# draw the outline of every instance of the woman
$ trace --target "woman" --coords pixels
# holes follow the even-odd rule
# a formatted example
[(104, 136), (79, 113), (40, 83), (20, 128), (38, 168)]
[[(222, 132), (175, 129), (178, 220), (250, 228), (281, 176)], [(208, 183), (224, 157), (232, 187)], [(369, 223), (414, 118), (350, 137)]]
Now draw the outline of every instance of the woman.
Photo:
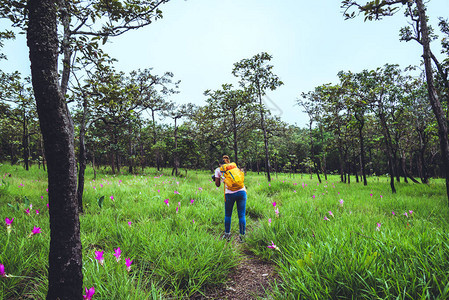
[[(245, 186), (244, 186), (242, 178), (242, 184), (237, 188), (228, 186), (225, 182), (225, 217), (224, 221), (225, 227), (225, 231), (224, 238), (229, 241), (231, 236), (230, 233), (231, 223), (231, 219), (234, 203), (236, 203), (238, 212), (239, 224), (240, 242), (243, 242), (245, 234), (246, 225), (246, 221), (245, 216), (247, 195)], [(230, 166), (236, 168), (235, 164), (229, 165), (230, 163), (229, 156), (224, 155), (220, 163), (220, 167), (215, 170), (215, 183), (217, 187), (220, 187), (222, 179), (223, 173), (225, 172), (226, 168)], [(242, 172), (239, 169), (238, 172)]]

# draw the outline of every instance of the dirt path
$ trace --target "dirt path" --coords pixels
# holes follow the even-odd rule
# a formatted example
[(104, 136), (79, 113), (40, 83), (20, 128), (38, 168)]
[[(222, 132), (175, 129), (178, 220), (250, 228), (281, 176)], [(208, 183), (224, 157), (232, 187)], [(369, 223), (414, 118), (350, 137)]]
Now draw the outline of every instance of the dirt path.
[[(243, 251), (241, 262), (230, 274), (227, 282), (222, 286), (207, 292), (206, 296), (199, 296), (192, 298), (196, 300), (203, 299), (215, 299), (242, 300), (266, 298), (266, 290), (270, 290), (270, 283), (274, 281), (277, 277), (275, 271), (275, 266), (271, 263), (260, 260), (247, 251)], [(244, 247), (242, 244), (232, 241), (234, 247)]]

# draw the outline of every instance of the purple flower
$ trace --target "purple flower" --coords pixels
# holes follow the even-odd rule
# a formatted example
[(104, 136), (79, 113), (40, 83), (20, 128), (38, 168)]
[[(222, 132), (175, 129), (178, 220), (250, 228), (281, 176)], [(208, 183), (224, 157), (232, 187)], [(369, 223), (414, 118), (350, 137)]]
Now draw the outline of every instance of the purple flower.
[(392, 215), (395, 216), (395, 212), (393, 211), (392, 210)]
[(280, 251), (280, 249), (275, 245), (273, 241), (271, 241), (271, 245), (268, 245), (267, 247), (272, 249)]
[(104, 251), (95, 251), (95, 255), (96, 255), (95, 259), (97, 259), (102, 266), (104, 263), (104, 256), (103, 258)]
[(30, 209), (28, 207), (25, 211), (27, 215), (28, 214), (29, 216), (30, 212)]
[(14, 219), (13, 217), (10, 221), (10, 219), (6, 217), (5, 220), (6, 225), (7, 227), (11, 227), (14, 220)]
[(193, 204), (195, 200), (193, 199), (190, 200), (191, 204)]
[(176, 213), (178, 213), (179, 207), (176, 207)]
[(312, 195), (312, 198), (315, 199), (315, 195)]
[(333, 211), (330, 211), (328, 212), (331, 217), (335, 217), (334, 216), (332, 212)]
[(110, 196), (110, 198), (113, 202), (114, 201), (114, 197), (112, 196)]
[(272, 202), (273, 207), (276, 207), (276, 202)]
[(128, 223), (129, 228), (130, 227), (131, 227), (132, 222), (130, 220)]
[(271, 226), (272, 219), (270, 217), (268, 220), (268, 225)]
[(113, 251), (116, 253), (112, 254), (116, 257), (116, 261), (119, 262), (121, 258), (121, 250), (119, 246), (118, 248)]
[(408, 219), (408, 213), (407, 212), (404, 212), (403, 216), (404, 214)]
[(329, 221), (331, 221), (326, 217), (328, 216), (324, 216), (324, 220)]
[(7, 277), (6, 272), (5, 274), (5, 269), (3, 264), (0, 264), (0, 276), (3, 277)]
[(344, 201), (345, 200), (341, 199), (339, 201), (341, 207), (343, 207)]
[(277, 207), (275, 210), (276, 217), (279, 217), (279, 210)]
[(39, 233), (41, 233), (41, 229), (40, 227), (32, 226), (34, 227), (31, 233), (31, 235), (35, 235)]
[(412, 215), (413, 213), (413, 211), (411, 210), (409, 210), (409, 214)]
[(200, 192), (201, 191), (204, 189), (201, 187), (198, 188)]
[(169, 208), (169, 199), (165, 199), (164, 202)]
[(39, 210), (36, 209), (36, 214), (39, 215)]
[(85, 291), (86, 295), (83, 295), (83, 300), (91, 300), (92, 298), (95, 293), (95, 291), (94, 287), (92, 287), (89, 289), (85, 288)]
[(125, 261), (127, 271), (130, 272), (131, 270), (131, 265), (133, 261), (128, 258), (126, 258)]
[(195, 224), (195, 220), (193, 219), (192, 218), (192, 223)]
[(381, 223), (376, 223), (377, 225), (376, 230), (379, 231), (380, 231), (381, 225)]
[(179, 192), (175, 190), (174, 193), (175, 194), (181, 194)]

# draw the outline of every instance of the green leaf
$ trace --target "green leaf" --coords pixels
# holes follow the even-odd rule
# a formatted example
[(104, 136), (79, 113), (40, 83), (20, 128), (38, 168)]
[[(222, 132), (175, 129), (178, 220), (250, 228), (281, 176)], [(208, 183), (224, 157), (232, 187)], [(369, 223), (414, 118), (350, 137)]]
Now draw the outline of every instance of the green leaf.
[(24, 197), (24, 202), (25, 206), (29, 206), (30, 202), (28, 198), (25, 196)]
[(105, 196), (103, 196), (98, 199), (98, 204), (101, 209), (102, 207)]

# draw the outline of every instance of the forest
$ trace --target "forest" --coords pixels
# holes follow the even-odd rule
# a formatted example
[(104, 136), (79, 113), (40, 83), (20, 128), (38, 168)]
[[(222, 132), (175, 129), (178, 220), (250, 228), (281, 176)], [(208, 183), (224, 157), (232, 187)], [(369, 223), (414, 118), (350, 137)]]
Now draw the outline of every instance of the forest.
[[(1, 18), (8, 19), (12, 27), (26, 31), (31, 63), (31, 76), (24, 76), (19, 72), (7, 73), (0, 71), (0, 162), (13, 166), (20, 165), (26, 170), (37, 167), (48, 173), (49, 213), (52, 228), (49, 261), (49, 289), (47, 299), (79, 297), (81, 274), (63, 283), (55, 278), (81, 273), (80, 253), (74, 260), (70, 253), (80, 243), (78, 215), (84, 211), (83, 198), (86, 168), (92, 168), (95, 180), (97, 172), (111, 175), (130, 174), (144, 174), (149, 167), (182, 178), (197, 170), (214, 170), (222, 154), (227, 154), (245, 171), (263, 174), (269, 182), (279, 175), (311, 174), (321, 183), (336, 175), (343, 184), (362, 183), (366, 187), (377, 176), (388, 176), (391, 193), (396, 193), (396, 184), (428, 185), (434, 180), (444, 178), (448, 196), (449, 145), (448, 141), (449, 101), (449, 22), (443, 18), (439, 19), (438, 28), (429, 27), (423, 1), (341, 1), (344, 18), (360, 18), (363, 13), (366, 20), (380, 20), (402, 10), (410, 25), (400, 31), (400, 40), (419, 44), (423, 52), (422, 61), (407, 67), (389, 64), (357, 72), (342, 69), (337, 75), (338, 83), (324, 82), (310, 91), (298, 91), (295, 109), (308, 115), (308, 125), (304, 128), (284, 122), (266, 107), (267, 93), (285, 85), (281, 77), (273, 71), (272, 55), (264, 51), (241, 59), (228, 67), (239, 85), (223, 82), (220, 89), (204, 90), (205, 105), (193, 103), (183, 104), (172, 101), (171, 96), (180, 93), (179, 82), (175, 74), (169, 71), (157, 74), (151, 66), (126, 73), (115, 68), (116, 60), (103, 50), (102, 46), (109, 40), (150, 24), (162, 17), (163, 5), (169, 1), (90, 1), (84, 2), (31, 0), (26, 1), (5, 1), (0, 8)], [(15, 38), (13, 29), (0, 32), (0, 46)], [(436, 39), (441, 44), (441, 54), (430, 48), (430, 41)], [(68, 267), (61, 265), (72, 260), (79, 261)], [(61, 226), (67, 219), (72, 226)], [(8, 59), (3, 53), (0, 59)]]

